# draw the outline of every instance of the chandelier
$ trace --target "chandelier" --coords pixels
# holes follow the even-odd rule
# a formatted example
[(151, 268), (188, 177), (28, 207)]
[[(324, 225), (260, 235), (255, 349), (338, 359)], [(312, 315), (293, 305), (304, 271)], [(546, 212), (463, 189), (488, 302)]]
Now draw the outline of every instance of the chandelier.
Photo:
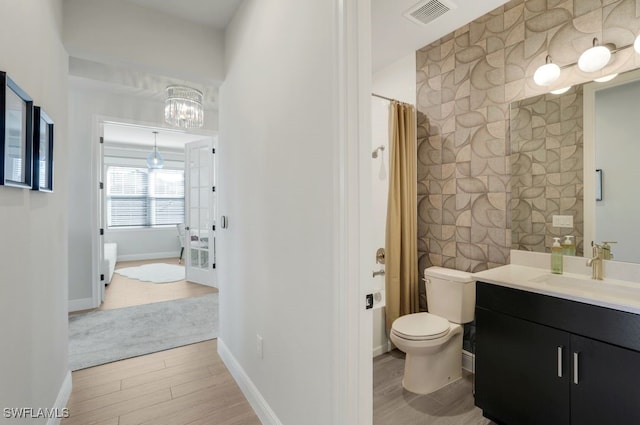
[(165, 121), (173, 126), (185, 128), (199, 128), (203, 126), (203, 94), (198, 90), (184, 86), (174, 86), (167, 87), (166, 92), (167, 95), (165, 103)]

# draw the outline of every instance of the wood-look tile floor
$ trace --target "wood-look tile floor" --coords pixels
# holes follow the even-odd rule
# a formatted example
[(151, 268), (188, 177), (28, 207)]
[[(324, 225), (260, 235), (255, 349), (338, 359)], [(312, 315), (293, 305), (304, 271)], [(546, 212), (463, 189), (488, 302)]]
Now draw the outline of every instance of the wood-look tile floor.
[(474, 406), (474, 401), (472, 393), (472, 382), (473, 376), (467, 372), (463, 372), (463, 378), (429, 395), (422, 395), (414, 394), (403, 389), (401, 382), (404, 371), (404, 354), (396, 349), (375, 358), (373, 364), (373, 404), (374, 408), (373, 417), (373, 425), (495, 425), (495, 423), (483, 417), (480, 409)]
[(61, 425), (134, 425), (138, 424), (153, 425), (257, 425), (261, 424), (217, 353), (217, 340), (212, 340), (73, 372), (73, 389), (68, 405), (70, 417), (62, 420)]
[[(185, 280), (167, 283), (159, 283), (145, 282), (128, 278), (117, 273), (114, 273), (110, 284), (106, 287), (105, 294), (105, 302), (97, 309), (105, 310), (184, 298), (195, 297), (219, 291), (215, 288), (189, 282)], [(157, 263), (161, 262), (169, 264), (178, 264), (178, 258), (172, 259), (148, 260), (139, 261), (119, 262), (116, 265), (116, 271), (121, 268), (132, 267), (152, 263)]]
[[(73, 389), (68, 405), (70, 417), (62, 421), (60, 425), (132, 425), (136, 424), (155, 425), (261, 425), (258, 419), (217, 353), (217, 339), (203, 342), (72, 372)], [(115, 273), (111, 283), (107, 286), (105, 301), (99, 310), (105, 310), (199, 296), (217, 291), (217, 289), (185, 281), (158, 284), (130, 279)], [(115, 269), (157, 262), (177, 263), (177, 259), (118, 262)]]

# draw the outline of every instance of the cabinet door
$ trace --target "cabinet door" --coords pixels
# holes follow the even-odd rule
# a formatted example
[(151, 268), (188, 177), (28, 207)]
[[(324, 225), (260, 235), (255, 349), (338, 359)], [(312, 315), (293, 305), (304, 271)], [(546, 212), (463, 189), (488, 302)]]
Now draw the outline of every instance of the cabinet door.
[(577, 385), (572, 375), (571, 398), (572, 425), (631, 424), (640, 424), (640, 353), (587, 338), (574, 335), (571, 338), (571, 351), (577, 353)]
[[(507, 425), (568, 425), (570, 421), (569, 405), (570, 401), (569, 351), (570, 337), (568, 333), (499, 313), (478, 308), (476, 309), (475, 400), (486, 416)], [(558, 347), (562, 350), (559, 360)]]

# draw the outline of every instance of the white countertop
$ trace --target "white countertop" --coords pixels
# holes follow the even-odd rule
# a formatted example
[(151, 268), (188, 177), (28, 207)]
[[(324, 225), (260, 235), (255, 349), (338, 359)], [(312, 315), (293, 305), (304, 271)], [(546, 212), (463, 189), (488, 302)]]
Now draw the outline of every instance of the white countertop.
[(552, 275), (548, 269), (515, 264), (512, 264), (473, 274), (474, 278), (478, 281), (561, 298), (633, 313), (640, 314), (640, 283), (612, 279), (594, 280), (582, 274), (572, 273), (567, 273), (560, 275)]

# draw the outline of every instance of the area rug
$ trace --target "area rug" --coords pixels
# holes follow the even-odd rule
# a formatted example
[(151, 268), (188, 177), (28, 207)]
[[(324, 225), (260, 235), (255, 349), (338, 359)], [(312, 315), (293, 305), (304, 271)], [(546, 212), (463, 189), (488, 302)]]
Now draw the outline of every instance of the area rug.
[(218, 293), (203, 296), (103, 311), (97, 311), (69, 316), (69, 364), (72, 371), (203, 341), (216, 338), (218, 334)]
[(126, 277), (143, 281), (158, 283), (166, 283), (184, 280), (185, 278), (185, 266), (162, 263), (152, 263), (139, 266), (117, 269), (114, 272)]

